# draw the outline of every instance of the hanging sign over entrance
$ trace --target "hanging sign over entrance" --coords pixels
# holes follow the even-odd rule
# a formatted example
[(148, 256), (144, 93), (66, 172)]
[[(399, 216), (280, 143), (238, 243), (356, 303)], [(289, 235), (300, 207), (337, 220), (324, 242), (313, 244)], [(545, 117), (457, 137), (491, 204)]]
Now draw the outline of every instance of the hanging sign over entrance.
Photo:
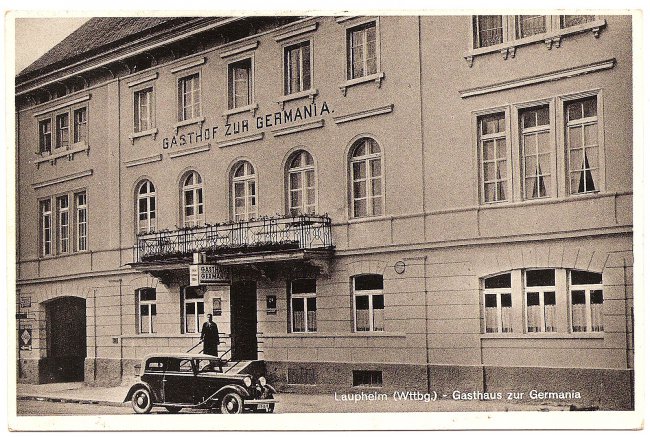
[(225, 284), (230, 283), (230, 277), (229, 270), (219, 265), (199, 264), (189, 266), (190, 286), (217, 284)]

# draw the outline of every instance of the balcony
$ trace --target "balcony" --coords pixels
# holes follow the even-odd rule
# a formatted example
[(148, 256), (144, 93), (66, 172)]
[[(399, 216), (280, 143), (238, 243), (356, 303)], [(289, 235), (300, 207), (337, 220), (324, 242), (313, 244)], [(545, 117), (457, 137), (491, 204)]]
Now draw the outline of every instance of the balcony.
[(269, 261), (269, 255), (298, 254), (302, 257), (305, 252), (331, 252), (334, 248), (332, 241), (331, 220), (328, 216), (312, 216), (303, 215), (288, 217), (268, 217), (239, 222), (219, 224), (187, 229), (180, 229), (171, 231), (165, 230), (138, 236), (137, 244), (134, 248), (134, 265), (151, 265), (187, 263), (191, 260), (193, 253), (205, 253), (207, 257), (224, 264), (235, 264), (244, 257), (250, 261), (254, 257)]

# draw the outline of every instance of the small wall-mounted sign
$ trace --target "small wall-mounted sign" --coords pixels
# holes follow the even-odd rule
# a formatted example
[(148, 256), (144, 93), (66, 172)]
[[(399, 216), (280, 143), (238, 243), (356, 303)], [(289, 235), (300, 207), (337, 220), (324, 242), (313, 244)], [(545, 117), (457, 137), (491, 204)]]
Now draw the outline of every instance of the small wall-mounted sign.
[(31, 306), (31, 296), (21, 296), (20, 299), (20, 308), (30, 308)]
[(206, 285), (213, 284), (228, 284), (230, 281), (230, 273), (228, 269), (218, 265), (203, 264), (189, 265), (190, 286)]
[(27, 351), (32, 350), (32, 326), (25, 326), (20, 328), (19, 333), (19, 340), (20, 350), (25, 350)]
[(399, 274), (403, 274), (405, 272), (406, 266), (404, 262), (404, 261), (399, 260), (401, 261), (397, 261), (394, 266), (395, 272)]
[(267, 295), (266, 300), (266, 307), (267, 314), (275, 314), (277, 311), (277, 300), (275, 295)]
[(213, 298), (213, 303), (212, 312), (213, 316), (221, 316), (222, 314), (222, 302), (221, 298)]

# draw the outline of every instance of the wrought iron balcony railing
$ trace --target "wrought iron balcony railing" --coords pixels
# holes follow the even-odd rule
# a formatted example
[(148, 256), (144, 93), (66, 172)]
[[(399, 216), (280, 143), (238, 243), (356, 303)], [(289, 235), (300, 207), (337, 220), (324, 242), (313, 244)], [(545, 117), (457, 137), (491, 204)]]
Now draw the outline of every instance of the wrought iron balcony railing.
[(226, 254), (244, 251), (260, 251), (290, 249), (307, 249), (332, 248), (331, 219), (327, 216), (300, 216), (261, 218), (248, 221), (211, 225), (191, 229), (165, 230), (138, 236), (137, 244), (134, 248), (134, 262), (161, 261), (178, 258), (185, 258), (196, 252), (204, 252), (210, 254)]

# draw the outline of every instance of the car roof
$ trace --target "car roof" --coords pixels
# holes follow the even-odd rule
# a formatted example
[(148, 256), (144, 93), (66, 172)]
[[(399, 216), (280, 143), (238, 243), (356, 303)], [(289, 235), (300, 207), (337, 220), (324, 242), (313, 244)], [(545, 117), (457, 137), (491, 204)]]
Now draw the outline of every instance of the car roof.
[(218, 357), (211, 355), (196, 353), (153, 353), (145, 356), (143, 360), (147, 360), (153, 358), (169, 358), (190, 359), (219, 359)]

